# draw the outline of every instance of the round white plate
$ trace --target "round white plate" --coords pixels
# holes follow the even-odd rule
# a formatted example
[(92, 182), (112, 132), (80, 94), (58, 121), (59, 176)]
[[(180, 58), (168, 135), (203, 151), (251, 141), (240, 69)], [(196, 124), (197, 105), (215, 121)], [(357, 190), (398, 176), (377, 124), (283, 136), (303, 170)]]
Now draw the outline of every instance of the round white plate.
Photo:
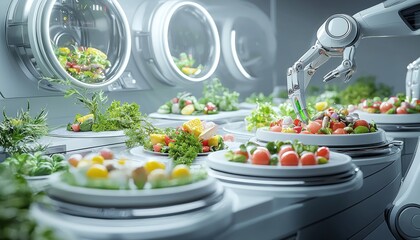
[(71, 203), (97, 207), (127, 207), (150, 206), (167, 205), (186, 202), (201, 198), (214, 192), (217, 186), (215, 178), (209, 177), (207, 179), (190, 184), (181, 186), (156, 189), (130, 190), (112, 190), (89, 188), (74, 186), (67, 184), (60, 179), (61, 174), (53, 174), (50, 179), (50, 187), (48, 190), (48, 195)]
[(369, 122), (373, 121), (377, 124), (411, 124), (420, 123), (420, 113), (418, 114), (377, 114), (369, 113), (361, 111), (357, 111), (358, 114), (361, 119), (364, 119)]
[(236, 111), (222, 111), (216, 114), (212, 114), (206, 115), (207, 114), (197, 115), (192, 115), (170, 114), (165, 114), (157, 113), (157, 112), (149, 114), (148, 117), (152, 118), (163, 119), (186, 121), (197, 118), (204, 121), (213, 121), (217, 123), (222, 123), (242, 120), (247, 116), (250, 114), (251, 110), (247, 109), (240, 109)]
[(305, 144), (311, 145), (326, 146), (332, 147), (335, 146), (352, 146), (373, 145), (382, 143), (387, 141), (386, 134), (382, 129), (378, 129), (378, 131), (373, 133), (359, 134), (328, 135), (316, 134), (299, 134), (289, 133), (273, 132), (268, 130), (268, 128), (259, 128), (256, 133), (256, 137), (258, 141), (266, 142), (275, 141), (280, 141), (297, 140)]
[(311, 177), (338, 174), (352, 169), (351, 157), (346, 155), (332, 152), (330, 154), (330, 159), (327, 164), (308, 166), (279, 166), (257, 165), (249, 163), (241, 163), (231, 162), (226, 159), (225, 155), (227, 151), (216, 152), (209, 155), (208, 158), (207, 165), (211, 168), (220, 171), (235, 174), (260, 177)]
[(251, 137), (255, 135), (255, 131), (251, 132), (247, 131), (246, 128), (246, 123), (243, 121), (239, 122), (237, 122), (229, 123), (222, 125), (222, 129), (227, 132), (229, 133), (241, 135), (245, 136), (249, 136)]
[(95, 132), (91, 131), (87, 132), (78, 132), (68, 131), (64, 126), (63, 128), (59, 128), (51, 131), (51, 132), (47, 135), (56, 137), (73, 138), (99, 138), (120, 137), (124, 137), (125, 135), (123, 130), (117, 131), (113, 131)]
[[(167, 153), (156, 152), (149, 150), (143, 148), (145, 147), (141, 146), (137, 146), (139, 147), (135, 147), (129, 150), (132, 155), (140, 157), (144, 157), (145, 154), (150, 154), (162, 156), (169, 156), (169, 154)], [(227, 149), (231, 149), (239, 147), (240, 143), (234, 142), (225, 142)], [(208, 155), (213, 152), (208, 152), (204, 153), (198, 153), (198, 156), (208, 156)]]
[(241, 109), (256, 109), (258, 105), (256, 103), (252, 103), (242, 102), (243, 103), (239, 103), (238, 107)]

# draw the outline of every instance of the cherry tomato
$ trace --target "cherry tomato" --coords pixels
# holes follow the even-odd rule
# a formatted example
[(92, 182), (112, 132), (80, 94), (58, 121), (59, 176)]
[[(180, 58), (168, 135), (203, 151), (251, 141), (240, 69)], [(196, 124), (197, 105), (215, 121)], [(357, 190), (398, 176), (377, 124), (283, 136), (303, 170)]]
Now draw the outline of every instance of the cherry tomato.
[(184, 105), (185, 103), (185, 106), (192, 104), (192, 101), (190, 100), (185, 100)]
[(296, 133), (300, 133), (302, 131), (302, 127), (300, 126), (297, 126), (293, 127), (293, 129)]
[(391, 103), (387, 102), (382, 102), (379, 108), (381, 113), (385, 113), (393, 107), (393, 105)]
[(74, 167), (77, 167), (78, 163), (83, 159), (83, 156), (80, 154), (74, 154), (72, 155), (71, 155), (67, 161), (68, 161), (68, 163)]
[(359, 120), (355, 121), (353, 128), (355, 129), (356, 128), (359, 126), (364, 126), (368, 128), (369, 128), (369, 125), (367, 121), (363, 120)]
[(113, 153), (110, 149), (106, 148), (104, 148), (99, 151), (99, 155), (101, 155), (104, 159), (109, 160), (114, 158), (114, 154)]
[(254, 152), (251, 160), (253, 164), (260, 165), (268, 165), (270, 161), (270, 157), (271, 157), (269, 152), (266, 148), (262, 147), (257, 147), (257, 148)]
[(280, 164), (283, 166), (298, 166), (299, 162), (299, 158), (298, 154), (294, 151), (288, 151), (281, 156), (280, 160)]
[(202, 146), (208, 146), (208, 140), (203, 140), (202, 142)]
[(202, 148), (202, 152), (205, 153), (210, 151), (210, 147), (208, 146), (203, 146)]
[(316, 157), (314, 153), (309, 152), (304, 154), (301, 157), (301, 165), (316, 165), (317, 163)]
[(176, 141), (172, 139), (168, 136), (166, 134), (165, 137), (165, 143), (168, 147), (169, 143)]
[(178, 103), (179, 102), (179, 98), (173, 98), (172, 101), (172, 103)]
[(318, 148), (318, 149), (316, 153), (317, 156), (323, 157), (327, 159), (329, 159), (330, 155), (330, 151), (328, 147), (322, 147)]
[(318, 133), (319, 129), (320, 130), (322, 126), (321, 124), (323, 124), (316, 121), (312, 121), (314, 122), (310, 122), (307, 127), (307, 130), (313, 134)]
[(270, 131), (277, 132), (281, 132), (282, 130), (282, 126), (278, 125), (272, 125), (274, 126), (270, 127)]
[(405, 107), (398, 107), (396, 111), (397, 111), (397, 114), (407, 114), (408, 112), (407, 113), (407, 108)]
[(347, 134), (347, 133), (343, 128), (339, 128), (337, 129), (332, 133), (335, 134)]
[(295, 126), (299, 126), (301, 122), (299, 119), (295, 119), (293, 122), (293, 123)]
[(249, 155), (247, 151), (243, 151), (239, 149), (238, 149), (233, 152), (236, 154), (242, 155), (246, 157), (246, 159), (249, 159)]
[(332, 127), (330, 126), (332, 128), (333, 132), (338, 129), (340, 128), (342, 129), (346, 127), (345, 123), (343, 122), (334, 122), (333, 126)]
[(71, 127), (74, 132), (79, 132), (80, 130), (80, 125), (76, 123), (77, 124), (72, 124)]
[(154, 152), (160, 152), (162, 148), (163, 147), (159, 144), (155, 144), (154, 146), (153, 144), (153, 148)]
[(278, 154), (278, 158), (280, 159), (283, 154), (289, 151), (294, 151), (291, 145), (283, 145), (280, 150)]

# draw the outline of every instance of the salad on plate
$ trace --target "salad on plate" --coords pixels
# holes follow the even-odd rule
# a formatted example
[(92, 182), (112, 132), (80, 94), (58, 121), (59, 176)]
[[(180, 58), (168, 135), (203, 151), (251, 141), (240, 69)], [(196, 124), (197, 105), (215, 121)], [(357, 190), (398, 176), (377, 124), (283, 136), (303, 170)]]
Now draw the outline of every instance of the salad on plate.
[(203, 91), (203, 97), (199, 99), (194, 96), (190, 93), (186, 92), (181, 92), (174, 98), (168, 101), (163, 105), (158, 108), (157, 112), (161, 114), (175, 114), (188, 115), (211, 114), (216, 114), (220, 111), (234, 111), (238, 110), (239, 93), (234, 91), (232, 92), (228, 89), (222, 85), (221, 81), (217, 78), (213, 78), (209, 83), (204, 86)]
[(376, 97), (372, 99), (364, 99), (359, 105), (359, 109), (363, 111), (368, 113), (379, 114), (420, 114), (420, 100), (415, 99), (411, 100), (407, 100), (406, 96), (403, 94), (398, 94), (389, 98), (384, 98)]
[(359, 119), (358, 113), (350, 113), (346, 108), (336, 109), (331, 107), (327, 108), (328, 104), (325, 102), (323, 105), (324, 110), (317, 113), (307, 125), (296, 118), (294, 119), (289, 116), (283, 117), (275, 121), (270, 124), (269, 130), (273, 132), (304, 134), (322, 134), (326, 135), (335, 134), (360, 134), (376, 132), (378, 129), (375, 123), (369, 123), (365, 120)]
[(292, 142), (290, 141), (281, 142), (283, 141), (276, 141), (274, 142), (268, 142), (265, 147), (260, 146), (256, 146), (252, 144), (243, 144), (237, 149), (227, 151), (225, 155), (226, 159), (231, 162), (259, 165), (286, 166), (303, 166), (323, 164), (327, 164), (330, 157), (330, 151), (328, 147), (320, 147), (312, 145), (305, 145), (297, 141)]
[(157, 160), (150, 159), (142, 163), (130, 160), (123, 157), (118, 157), (110, 150), (104, 149), (98, 152), (88, 154), (84, 156), (77, 154), (70, 156), (67, 161), (71, 166), (68, 172), (61, 175), (61, 180), (70, 185), (89, 188), (93, 188), (115, 190), (136, 190), (162, 188), (180, 186), (200, 181), (207, 178), (207, 174), (205, 170), (201, 168), (190, 169), (187, 165), (178, 165), (169, 170), (165, 164)]

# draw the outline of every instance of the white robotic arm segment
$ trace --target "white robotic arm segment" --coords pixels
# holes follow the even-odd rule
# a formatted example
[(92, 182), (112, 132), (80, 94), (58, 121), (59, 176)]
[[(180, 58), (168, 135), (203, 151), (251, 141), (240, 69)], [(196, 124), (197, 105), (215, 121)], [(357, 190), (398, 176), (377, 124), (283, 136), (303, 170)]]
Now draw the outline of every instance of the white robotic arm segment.
[(306, 110), (305, 90), (316, 70), (326, 62), (331, 57), (344, 57), (342, 63), (334, 70), (329, 73), (324, 77), (324, 81), (328, 81), (343, 76), (347, 82), (354, 71), (355, 64), (354, 61), (354, 52), (355, 48), (352, 44), (356, 44), (358, 37), (358, 29), (357, 22), (351, 16), (340, 14), (336, 14), (327, 19), (317, 32), (318, 41), (288, 70), (287, 79), (289, 97), (297, 115), (304, 122), (308, 123), (309, 116)]
[(406, 93), (407, 99), (408, 101), (420, 99), (420, 70), (420, 58), (418, 58), (418, 59), (414, 61), (407, 66), (406, 83)]

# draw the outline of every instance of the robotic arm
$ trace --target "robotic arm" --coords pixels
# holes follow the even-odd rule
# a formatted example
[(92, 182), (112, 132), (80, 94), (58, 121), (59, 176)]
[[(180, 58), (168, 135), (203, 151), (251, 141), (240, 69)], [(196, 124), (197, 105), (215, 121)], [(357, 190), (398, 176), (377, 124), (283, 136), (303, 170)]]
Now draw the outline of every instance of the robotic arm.
[[(352, 16), (341, 14), (331, 16), (322, 25), (317, 32), (317, 42), (287, 71), (287, 81), (288, 93), (295, 111), (301, 120), (306, 122), (310, 119), (306, 109), (305, 90), (316, 70), (332, 57), (342, 57), (342, 61), (339, 66), (324, 76), (324, 82), (341, 77), (345, 82), (349, 81), (356, 67), (354, 59), (355, 49), (361, 39), (371, 37), (405, 36), (414, 35), (420, 35), (420, 0), (389, 0), (362, 11)], [(420, 146), (417, 146), (416, 154), (398, 193), (392, 205), (386, 212), (387, 224), (396, 238), (403, 239), (420, 239)], [(407, 95), (413, 98), (419, 95), (418, 85), (420, 58), (408, 66), (407, 79)]]
[(352, 16), (341, 14), (337, 14), (328, 18), (317, 31), (317, 41), (293, 66), (288, 69), (287, 76), (287, 83), (288, 93), (295, 111), (301, 120), (307, 123), (309, 119), (306, 107), (305, 90), (316, 70), (326, 62), (331, 57), (342, 57), (343, 60), (339, 66), (324, 76), (324, 83), (333, 79), (342, 78), (345, 82), (349, 81), (356, 68), (354, 57), (356, 47), (360, 39), (371, 37), (380, 37), (399, 36), (420, 35), (420, 0), (388, 0), (384, 2), (362, 11)]

